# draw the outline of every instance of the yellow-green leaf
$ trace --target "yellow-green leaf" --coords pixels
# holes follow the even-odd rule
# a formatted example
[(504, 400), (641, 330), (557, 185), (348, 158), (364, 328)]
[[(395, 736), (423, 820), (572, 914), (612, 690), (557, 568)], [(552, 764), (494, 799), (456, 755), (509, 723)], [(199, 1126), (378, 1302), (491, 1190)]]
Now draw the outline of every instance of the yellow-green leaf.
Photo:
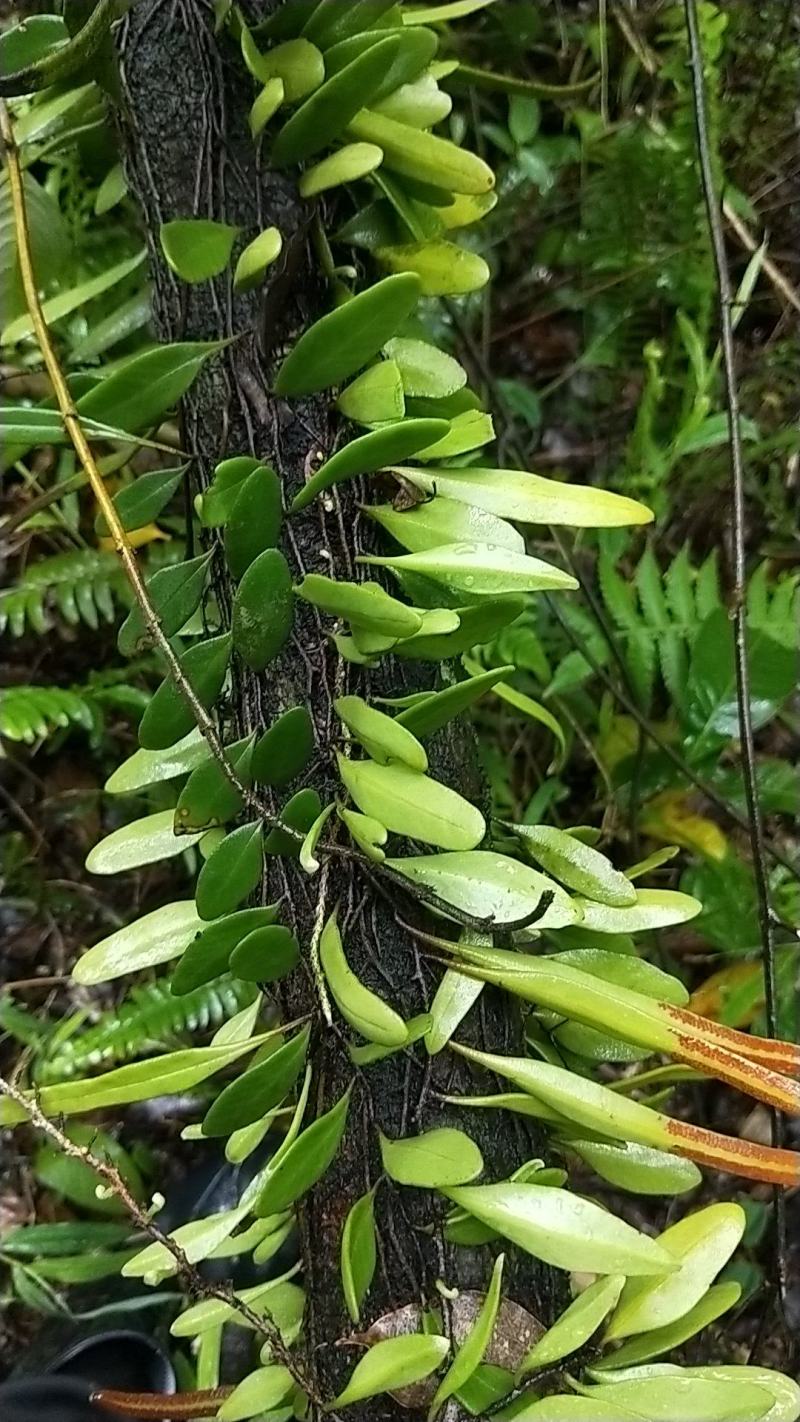
[(518, 1370), (518, 1379), (534, 1369), (546, 1366), (579, 1350), (595, 1333), (616, 1303), (625, 1284), (625, 1274), (610, 1274), (589, 1285), (566, 1309), (551, 1328), (538, 1341), (526, 1355)]
[(276, 261), (282, 250), (283, 240), (280, 231), (275, 227), (268, 227), (248, 244), (238, 259), (234, 275), (234, 288), (239, 291), (247, 291), (258, 285), (269, 266)]
[(375, 1187), (357, 1200), (348, 1212), (341, 1238), (341, 1277), (346, 1306), (353, 1323), (358, 1323), (362, 1304), (372, 1282), (377, 1260), (374, 1212)]
[(73, 966), (72, 975), (75, 981), (90, 986), (161, 964), (179, 956), (202, 925), (193, 901), (187, 900), (167, 904), (143, 916), (101, 940), (80, 957)]
[(322, 160), (304, 172), (297, 184), (301, 197), (309, 198), (329, 189), (359, 180), (379, 167), (383, 158), (382, 150), (376, 145), (369, 143), (352, 143), (343, 146), (330, 156)]
[(408, 1035), (405, 1022), (385, 1001), (365, 986), (352, 971), (346, 957), (334, 911), (328, 919), (321, 934), (319, 945), (320, 964), (332, 996), (344, 1019), (368, 1041), (391, 1047), (399, 1047), (405, 1043)]
[(398, 761), (415, 771), (424, 772), (428, 769), (428, 759), (424, 748), (406, 725), (379, 711), (358, 696), (339, 697), (334, 703), (334, 708), (352, 735), (364, 748), (372, 759), (382, 764)]
[(163, 253), (171, 269), (183, 280), (189, 283), (203, 282), (221, 273), (229, 263), (238, 228), (222, 223), (205, 219), (179, 219), (160, 225), (160, 240)]
[(489, 281), (490, 271), (487, 263), (479, 254), (450, 242), (439, 240), (392, 246), (378, 247), (375, 252), (376, 259), (392, 273), (413, 272), (419, 276), (423, 293), (428, 296), (461, 295), (481, 289)]
[(381, 1133), (380, 1143), (383, 1166), (390, 1178), (403, 1185), (421, 1188), (444, 1188), (465, 1183), (472, 1180), (482, 1172), (484, 1164), (480, 1150), (473, 1140), (462, 1131), (447, 1127), (432, 1129), (416, 1136), (392, 1140)]
[(652, 512), (643, 505), (624, 496), (598, 488), (562, 482), (527, 472), (486, 468), (453, 469), (449, 468), (425, 469), (404, 468), (402, 473), (421, 489), (476, 506), (499, 516), (525, 523), (544, 523), (583, 527), (611, 527), (652, 522)]
[(408, 1387), (428, 1376), (440, 1365), (449, 1350), (450, 1344), (447, 1338), (433, 1334), (408, 1334), (383, 1340), (373, 1345), (356, 1366), (346, 1386), (331, 1405), (335, 1408), (342, 1408), (376, 1395)]
[(382, 765), (368, 761), (350, 761), (339, 755), (337, 759), (340, 777), (360, 810), (385, 825), (390, 831), (432, 844), (444, 849), (463, 850), (474, 848), (484, 837), (486, 826), (481, 812), (456, 792), (427, 776), (400, 765)]

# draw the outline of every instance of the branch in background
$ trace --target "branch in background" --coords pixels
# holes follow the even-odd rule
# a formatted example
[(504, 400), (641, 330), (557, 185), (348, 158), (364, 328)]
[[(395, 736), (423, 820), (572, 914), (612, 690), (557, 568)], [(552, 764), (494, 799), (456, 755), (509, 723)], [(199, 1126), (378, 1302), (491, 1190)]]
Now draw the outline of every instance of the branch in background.
[[(771, 906), (762, 815), (758, 787), (751, 704), (746, 607), (746, 567), (744, 465), (734, 347), (733, 295), (724, 236), (721, 206), (716, 189), (709, 135), (702, 46), (696, 0), (684, 0), (692, 81), (699, 170), (715, 265), (720, 315), (720, 331), (726, 394), (731, 466), (731, 496), (733, 520), (733, 617), (739, 734), (749, 834), (757, 894), (768, 1035), (774, 1039), (778, 1034), (778, 994), (775, 961), (774, 919)], [(786, 1217), (779, 1195), (775, 1197), (777, 1244), (776, 1257), (778, 1289), (785, 1313), (787, 1286), (786, 1247)], [(771, 1116), (772, 1146), (780, 1146), (783, 1139), (783, 1122), (777, 1110)]]
[(103, 1181), (108, 1189), (121, 1203), (137, 1228), (153, 1242), (160, 1244), (171, 1254), (190, 1294), (197, 1300), (216, 1300), (229, 1306), (241, 1315), (269, 1345), (274, 1355), (291, 1373), (297, 1383), (316, 1403), (320, 1402), (312, 1379), (285, 1346), (276, 1327), (241, 1300), (230, 1286), (207, 1282), (189, 1261), (183, 1249), (151, 1219), (138, 1203), (115, 1166), (72, 1140), (53, 1122), (48, 1119), (37, 1104), (19, 1088), (0, 1076), (0, 1094), (8, 1097), (24, 1109), (31, 1123), (47, 1135), (66, 1156), (80, 1161), (94, 1171)]
[[(227, 758), (214, 721), (200, 701), (182, 670), (177, 655), (165, 634), (150, 598), (133, 550), (84, 432), (52, 342), (40, 300), (33, 267), (31, 241), (21, 168), (8, 106), (0, 99), (0, 130), (6, 155), (17, 252), (26, 303), (63, 422), (105, 521), (151, 638), (166, 662), (171, 677), (191, 711), (196, 724), (227, 779), (244, 799), (276, 828), (278, 823), (251, 790), (242, 783)], [(298, 832), (290, 831), (295, 839)]]

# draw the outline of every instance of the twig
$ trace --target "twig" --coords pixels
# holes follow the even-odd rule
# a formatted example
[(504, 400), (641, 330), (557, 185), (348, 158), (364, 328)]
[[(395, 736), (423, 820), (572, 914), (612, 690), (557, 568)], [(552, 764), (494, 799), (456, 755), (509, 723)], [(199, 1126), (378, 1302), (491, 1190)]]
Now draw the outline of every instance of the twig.
[[(227, 758), (213, 718), (202, 704), (180, 666), (179, 658), (163, 630), (157, 613), (151, 601), (133, 550), (83, 430), (78, 412), (63, 374), (50, 334), (40, 301), (33, 265), (29, 224), (19, 156), (8, 106), (0, 99), (0, 129), (6, 156), (17, 252), (26, 303), (66, 431), (70, 438), (121, 561), (150, 636), (164, 659), (174, 683), (191, 711), (195, 722), (226, 777), (245, 801), (263, 815), (263, 808), (259, 799), (240, 779)], [(295, 830), (293, 836), (302, 840)]]
[[(733, 519), (733, 619), (738, 717), (745, 798), (758, 905), (768, 1036), (778, 1037), (778, 997), (775, 962), (774, 931), (757, 774), (751, 706), (746, 605), (746, 574), (744, 467), (732, 316), (733, 296), (719, 201), (716, 190), (709, 138), (702, 45), (698, 21), (697, 0), (684, 0), (689, 46), (699, 169), (715, 266), (720, 310), (721, 344), (725, 382), (731, 466), (731, 495)], [(785, 1308), (787, 1285), (786, 1256), (786, 1216), (776, 1190), (777, 1284)], [(772, 1145), (779, 1146), (783, 1138), (783, 1123), (777, 1111), (773, 1110), (771, 1120)]]
[(54, 1141), (65, 1155), (78, 1160), (95, 1171), (115, 1197), (121, 1202), (138, 1229), (152, 1241), (161, 1244), (173, 1257), (190, 1293), (194, 1298), (204, 1300), (213, 1299), (228, 1305), (243, 1317), (257, 1333), (267, 1341), (275, 1355), (315, 1403), (321, 1403), (313, 1381), (304, 1368), (285, 1346), (277, 1328), (242, 1301), (230, 1286), (206, 1281), (190, 1262), (181, 1246), (155, 1223), (140, 1206), (115, 1166), (69, 1138), (58, 1126), (45, 1115), (37, 1103), (18, 1087), (0, 1077), (0, 1092), (22, 1107), (31, 1123)]
[[(770, 257), (765, 252), (761, 263), (762, 269), (774, 287), (795, 310), (800, 314), (800, 294)], [(723, 199), (722, 212), (729, 226), (744, 247), (751, 253), (757, 251), (760, 244), (727, 200)]]

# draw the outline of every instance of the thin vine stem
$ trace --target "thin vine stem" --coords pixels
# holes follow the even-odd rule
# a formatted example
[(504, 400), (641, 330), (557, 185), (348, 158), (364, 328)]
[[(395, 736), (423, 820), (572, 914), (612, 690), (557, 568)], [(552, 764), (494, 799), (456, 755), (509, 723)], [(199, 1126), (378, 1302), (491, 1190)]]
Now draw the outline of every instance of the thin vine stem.
[[(684, 0), (689, 52), (699, 171), (716, 275), (731, 468), (730, 492), (732, 513), (733, 573), (732, 603), (739, 739), (749, 834), (757, 896), (768, 1036), (778, 1037), (778, 990), (775, 960), (775, 940), (762, 813), (758, 786), (752, 715), (746, 605), (746, 514), (744, 489), (745, 477), (732, 313), (733, 293), (723, 228), (722, 211), (716, 186), (709, 131), (703, 52), (696, 0)], [(786, 1258), (786, 1216), (776, 1192), (777, 1282), (781, 1301), (785, 1305), (787, 1285)], [(784, 1139), (783, 1120), (775, 1109), (771, 1116), (772, 1145), (779, 1146)]]
[(192, 1264), (179, 1244), (156, 1224), (142, 1208), (113, 1164), (72, 1140), (44, 1114), (37, 1102), (12, 1083), (0, 1076), (0, 1092), (21, 1107), (32, 1124), (48, 1136), (66, 1156), (81, 1161), (98, 1175), (115, 1198), (119, 1200), (138, 1229), (152, 1241), (161, 1245), (171, 1254), (190, 1294), (198, 1300), (216, 1300), (229, 1306), (241, 1315), (270, 1346), (274, 1355), (290, 1372), (295, 1380), (316, 1404), (321, 1402), (312, 1378), (284, 1344), (278, 1329), (239, 1298), (231, 1286), (206, 1282)]

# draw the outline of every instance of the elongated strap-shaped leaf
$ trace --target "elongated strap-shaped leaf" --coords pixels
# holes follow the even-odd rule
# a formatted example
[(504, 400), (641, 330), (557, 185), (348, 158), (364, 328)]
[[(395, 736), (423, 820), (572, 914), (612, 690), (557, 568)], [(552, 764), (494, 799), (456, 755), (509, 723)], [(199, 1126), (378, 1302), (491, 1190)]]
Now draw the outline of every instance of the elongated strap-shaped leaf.
[(444, 1192), (454, 1202), (536, 1257), (562, 1269), (586, 1269), (602, 1273), (623, 1272), (630, 1276), (668, 1274), (678, 1263), (655, 1242), (590, 1201), (566, 1191), (524, 1183), (506, 1184), (451, 1187)]
[(341, 1244), (341, 1274), (343, 1291), (348, 1312), (353, 1322), (358, 1323), (362, 1304), (373, 1279), (377, 1258), (374, 1212), (376, 1186), (355, 1202), (348, 1213), (342, 1233)]
[(411, 1385), (430, 1375), (441, 1364), (451, 1345), (446, 1337), (433, 1334), (407, 1334), (400, 1337), (386, 1339), (374, 1344), (356, 1366), (346, 1386), (332, 1404), (334, 1408), (344, 1407), (381, 1393), (398, 1390)]
[(275, 164), (284, 165), (308, 158), (326, 146), (343, 131), (357, 112), (378, 90), (384, 75), (399, 51), (400, 38), (390, 34), (355, 59), (342, 70), (324, 82), (310, 95), (279, 132), (273, 145), (272, 158)]
[(296, 512), (305, 507), (322, 491), (346, 480), (387, 466), (412, 455), (434, 440), (445, 435), (449, 427), (448, 421), (433, 419), (405, 419), (351, 441), (322, 465), (293, 500), (292, 511)]
[(429, 1411), (429, 1418), (431, 1422), (443, 1404), (464, 1386), (481, 1362), (491, 1342), (500, 1303), (500, 1294), (505, 1256), (501, 1253), (495, 1262), (489, 1288), (479, 1313), (467, 1336), (460, 1345), (452, 1362), (437, 1390)]
[(388, 567), (398, 572), (417, 573), (441, 582), (449, 589), (469, 595), (495, 596), (522, 591), (549, 589), (575, 589), (579, 585), (572, 576), (540, 559), (489, 544), (462, 542), (448, 544), (421, 552), (393, 556), (361, 555), (359, 561), (371, 565)]
[(471, 468), (467, 470), (403, 468), (402, 473), (421, 489), (476, 506), (499, 516), (525, 523), (545, 523), (584, 527), (612, 527), (651, 522), (653, 515), (645, 506), (624, 496), (601, 489), (564, 483), (531, 473), (487, 468)]
[(615, 870), (606, 856), (567, 833), (554, 827), (521, 825), (514, 828), (531, 857), (546, 871), (577, 892), (615, 907), (622, 907), (637, 903), (636, 890), (625, 875)]
[(372, 142), (383, 149), (385, 165), (405, 176), (451, 192), (478, 195), (490, 192), (495, 181), (493, 172), (484, 161), (468, 150), (458, 147), (450, 141), (408, 126), (382, 114), (363, 108), (349, 122), (348, 131), (351, 136), (362, 141)]
[(93, 874), (113, 874), (172, 857), (193, 844), (201, 837), (201, 832), (179, 837), (174, 832), (172, 810), (157, 812), (120, 828), (104, 838), (91, 850), (86, 860), (86, 869)]
[(372, 360), (412, 312), (421, 294), (419, 278), (413, 272), (386, 278), (353, 297), (344, 305), (324, 316), (305, 331), (283, 362), (275, 381), (275, 393), (286, 396), (298, 396), (312, 393), (340, 383)]
[(192, 900), (186, 900), (164, 905), (116, 931), (96, 944), (79, 958), (72, 969), (73, 979), (85, 985), (93, 985), (161, 964), (179, 956), (202, 925)]
[(617, 1302), (625, 1284), (625, 1274), (611, 1274), (596, 1281), (581, 1293), (527, 1354), (518, 1370), (517, 1379), (538, 1367), (543, 1367), (577, 1351), (592, 1337)]
[(421, 552), (452, 542), (478, 542), (506, 548), (515, 553), (525, 553), (525, 542), (521, 535), (512, 525), (485, 511), (438, 496), (403, 512), (388, 504), (367, 507), (363, 510), (377, 521), (402, 546), (412, 552)]
[(422, 628), (422, 617), (416, 610), (392, 597), (377, 583), (354, 583), (331, 579), (323, 575), (307, 574), (296, 589), (297, 594), (308, 602), (333, 616), (346, 618), (367, 630), (395, 639), (411, 637)]

